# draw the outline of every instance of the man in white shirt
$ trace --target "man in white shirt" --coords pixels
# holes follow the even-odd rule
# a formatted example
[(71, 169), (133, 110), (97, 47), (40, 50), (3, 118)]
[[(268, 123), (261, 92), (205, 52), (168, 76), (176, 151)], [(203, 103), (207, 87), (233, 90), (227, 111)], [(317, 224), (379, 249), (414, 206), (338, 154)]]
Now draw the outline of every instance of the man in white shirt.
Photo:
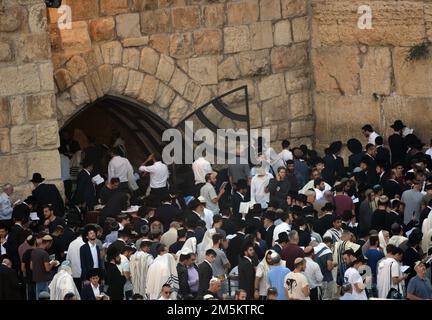
[(266, 172), (264, 168), (256, 168), (256, 175), (252, 178), (251, 183), (251, 201), (261, 204), (262, 209), (266, 209), (270, 200), (270, 193), (268, 187), (269, 182), (273, 177), (273, 175), (267, 172)]
[(9, 183), (8, 183), (3, 186), (3, 191), (0, 195), (0, 220), (10, 220), (12, 217), (12, 210), (13, 212), (12, 204), (10, 198), (10, 197), (14, 191), (14, 190), (13, 186)]
[(285, 212), (282, 216), (281, 218), (282, 222), (276, 226), (273, 232), (273, 246), (279, 237), (279, 234), (283, 232), (289, 233), (291, 231), (291, 227), (292, 217), (288, 212)]
[(71, 262), (72, 276), (76, 285), (79, 289), (82, 287), (81, 282), (81, 267), (80, 250), (81, 246), (85, 244), (81, 235), (82, 234), (78, 235), (76, 239), (71, 242), (69, 246), (67, 251), (66, 260), (68, 260)]
[(322, 200), (324, 198), (325, 184), (324, 180), (320, 178), (314, 180), (314, 186), (315, 196), (315, 200), (318, 201)]
[(353, 300), (367, 300), (367, 297), (363, 280), (358, 270), (364, 260), (361, 256), (360, 258), (356, 260), (351, 263), (351, 267), (346, 270), (344, 276), (346, 282), (350, 283), (352, 287), (352, 296)]
[[(150, 174), (150, 183), (151, 193), (157, 196), (161, 196), (165, 193), (168, 192), (167, 183), (169, 176), (169, 171), (167, 165), (161, 161), (161, 157), (157, 155), (151, 154), (146, 160), (139, 168), (139, 171), (146, 172)], [(153, 164), (149, 166), (145, 165), (152, 160)]]
[(194, 171), (195, 184), (202, 184), (206, 183), (205, 176), (209, 173), (213, 172), (210, 162), (208, 161), (203, 157), (199, 157), (193, 162), (192, 167), (193, 173)]
[(108, 181), (111, 181), (112, 178), (115, 177), (120, 179), (120, 185), (119, 190), (129, 192), (129, 185), (128, 181), (133, 175), (133, 169), (128, 159), (124, 158), (120, 156), (121, 151), (117, 148), (111, 151), (112, 157), (109, 163), (108, 168)]
[(225, 188), (221, 188), (219, 191), (219, 194), (216, 194), (216, 190), (215, 189), (217, 173), (215, 172), (211, 172), (213, 173), (207, 173), (205, 177), (206, 183), (201, 188), (200, 192), (200, 196), (204, 198), (206, 203), (206, 208), (210, 210), (215, 214), (219, 214), (219, 208), (218, 203), (225, 191)]
[(306, 267), (303, 273), (306, 277), (308, 281), (310, 288), (310, 296), (311, 300), (321, 300), (321, 291), (323, 276), (319, 265), (313, 260), (314, 256), (314, 250), (312, 246), (307, 246), (304, 250), (306, 263)]
[(379, 135), (379, 134), (375, 132), (370, 124), (367, 124), (362, 127), (362, 132), (365, 137), (368, 138), (368, 144), (372, 144), (375, 145), (375, 140)]
[(291, 151), (289, 150), (290, 142), (287, 140), (283, 140), (282, 142), (282, 146), (283, 150), (279, 153), (279, 157), (284, 161), (284, 163), (289, 160), (293, 160), (293, 155)]
[(198, 199), (203, 205), (204, 206), (203, 210), (203, 214), (201, 217), (202, 220), (205, 221), (207, 230), (211, 229), (212, 228), (214, 212), (207, 208), (208, 203), (207, 203), (205, 198), (203, 196), (199, 196)]

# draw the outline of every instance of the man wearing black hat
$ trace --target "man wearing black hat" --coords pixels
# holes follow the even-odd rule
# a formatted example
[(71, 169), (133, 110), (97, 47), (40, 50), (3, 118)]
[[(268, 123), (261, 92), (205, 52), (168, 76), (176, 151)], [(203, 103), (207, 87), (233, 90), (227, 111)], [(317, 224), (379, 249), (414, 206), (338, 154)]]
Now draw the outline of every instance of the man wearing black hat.
[(112, 247), (116, 248), (119, 253), (123, 252), (124, 248), (127, 244), (128, 241), (132, 235), (131, 229), (129, 227), (125, 227), (124, 229), (118, 231), (118, 239), (111, 244), (110, 247), (111, 248)]
[(101, 278), (101, 270), (97, 268), (93, 268), (88, 271), (86, 280), (90, 281), (89, 282), (89, 283), (84, 285), (82, 289), (80, 294), (81, 298), (81, 300), (109, 300), (108, 296), (104, 294), (103, 289), (104, 291), (104, 287), (99, 283)]
[(267, 248), (271, 248), (273, 244), (273, 235), (275, 227), (274, 222), (276, 220), (275, 213), (272, 211), (267, 210), (264, 214), (263, 217), (263, 229), (262, 227), (260, 231), (261, 235), (261, 238), (265, 240)]
[(226, 254), (232, 268), (236, 267), (238, 264), (241, 250), (241, 246), (242, 246), (245, 238), (245, 234), (246, 224), (244, 220), (240, 220), (238, 224), (238, 230), (234, 238), (232, 238), (229, 242), (228, 248), (227, 249)]
[(248, 195), (247, 197), (248, 188), (247, 181), (243, 179), (239, 179), (237, 182), (236, 186), (236, 190), (233, 195), (232, 198), (232, 210), (234, 218), (237, 220), (241, 219), (241, 214), (239, 213), (240, 203), (243, 202), (247, 202), (250, 200)]
[(247, 225), (246, 229), (246, 233), (249, 234), (254, 233), (262, 228), (263, 225), (261, 219), (263, 209), (262, 209), (260, 204), (256, 203), (250, 211), (246, 217), (246, 225)]
[(286, 246), (289, 240), (288, 237), (288, 233), (286, 232), (280, 232), (278, 235), (278, 237), (274, 245), (271, 249), (280, 254), (281, 252)]
[(342, 176), (344, 172), (344, 166), (343, 159), (339, 156), (342, 148), (342, 144), (341, 141), (337, 141), (331, 143), (324, 158), (325, 166), (322, 172), (322, 177), (328, 184), (333, 185), (336, 177)]
[(401, 120), (396, 120), (393, 125), (389, 126), (395, 130), (393, 134), (389, 136), (388, 141), (391, 152), (391, 158), (392, 164), (399, 162), (403, 162), (405, 159), (407, 148), (405, 140), (402, 134), (404, 128), (406, 127)]
[(33, 183), (34, 189), (31, 194), (36, 198), (39, 206), (38, 209), (38, 213), (41, 218), (42, 216), (42, 205), (52, 204), (54, 211), (55, 215), (62, 217), (64, 214), (64, 202), (57, 188), (54, 184), (47, 184), (43, 183), (45, 180), (40, 173), (34, 173), (32, 179), (29, 181)]
[(95, 187), (92, 181), (92, 175), (93, 165), (90, 159), (86, 158), (82, 163), (83, 169), (79, 173), (77, 179), (77, 185), (75, 193), (73, 199), (74, 204), (84, 207), (89, 211), (92, 211), (97, 202), (96, 197), (96, 192)]
[(332, 227), (333, 221), (333, 213), (335, 210), (335, 208), (333, 204), (329, 202), (327, 202), (324, 207), (320, 210), (324, 213), (321, 217), (316, 220), (315, 221), (314, 226), (314, 230), (320, 234), (322, 237), (326, 231)]
[(107, 293), (111, 300), (123, 300), (124, 296), (124, 286), (126, 282), (126, 278), (122, 275), (118, 267), (121, 261), (120, 252), (114, 247), (110, 246), (107, 251), (106, 276), (105, 282), (108, 287)]
[(172, 199), (169, 193), (165, 193), (167, 194), (162, 195), (161, 199), (162, 201), (162, 205), (158, 208), (157, 208), (155, 212), (154, 217), (159, 218), (163, 225), (164, 229), (165, 230), (169, 230), (171, 222), (175, 220), (175, 218), (179, 216), (181, 212), (180, 211), (177, 206), (173, 205), (172, 203)]
[(91, 269), (96, 268), (103, 268), (103, 263), (101, 257), (100, 250), (96, 244), (96, 239), (97, 230), (94, 225), (88, 225), (84, 227), (83, 238), (85, 244), (81, 246), (80, 251), (81, 273), (81, 278), (84, 280), (88, 278), (87, 274)]
[(287, 232), (291, 231), (292, 215), (291, 216), (289, 212), (284, 212), (281, 217), (281, 221), (283, 221), (275, 227), (273, 234), (273, 244), (278, 238), (279, 234), (283, 232)]

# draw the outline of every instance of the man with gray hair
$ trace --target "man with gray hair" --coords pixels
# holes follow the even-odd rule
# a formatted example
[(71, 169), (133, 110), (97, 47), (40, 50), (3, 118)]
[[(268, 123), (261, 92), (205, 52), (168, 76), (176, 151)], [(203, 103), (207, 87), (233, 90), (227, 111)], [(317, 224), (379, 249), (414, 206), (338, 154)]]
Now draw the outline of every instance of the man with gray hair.
[(11, 220), (12, 216), (12, 210), (13, 212), (12, 204), (10, 198), (10, 197), (14, 191), (14, 190), (13, 186), (9, 183), (8, 183), (3, 186), (3, 191), (0, 195), (0, 220), (5, 221)]
[(295, 259), (299, 257), (304, 258), (304, 251), (298, 246), (299, 240), (299, 236), (297, 230), (293, 230), (289, 232), (288, 237), (289, 241), (285, 248), (280, 252), (281, 259), (286, 261), (286, 265), (290, 270), (294, 270), (294, 263)]

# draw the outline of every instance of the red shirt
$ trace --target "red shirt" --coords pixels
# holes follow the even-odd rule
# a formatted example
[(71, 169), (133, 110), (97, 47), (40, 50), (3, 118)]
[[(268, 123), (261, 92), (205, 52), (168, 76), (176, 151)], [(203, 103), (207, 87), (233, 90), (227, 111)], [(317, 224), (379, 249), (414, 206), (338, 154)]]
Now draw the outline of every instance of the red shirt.
[(336, 208), (335, 213), (337, 216), (341, 216), (345, 210), (352, 210), (354, 209), (354, 205), (352, 200), (351, 197), (350, 197), (346, 195), (336, 195), (334, 198), (334, 203)]

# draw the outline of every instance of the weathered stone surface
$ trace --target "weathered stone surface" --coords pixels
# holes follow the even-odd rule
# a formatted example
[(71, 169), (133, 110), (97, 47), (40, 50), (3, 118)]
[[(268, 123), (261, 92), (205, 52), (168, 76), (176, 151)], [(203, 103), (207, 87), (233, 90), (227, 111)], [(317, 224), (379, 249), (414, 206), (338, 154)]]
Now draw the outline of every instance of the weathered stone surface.
[(216, 57), (202, 57), (198, 58), (193, 58), (189, 60), (189, 75), (198, 82), (203, 85), (209, 85), (218, 83), (217, 70), (217, 65), (218, 65)]
[(171, 88), (172, 88), (176, 91), (181, 95), (183, 94), (187, 83), (189, 80), (188, 76), (182, 71), (178, 68), (176, 68), (169, 84)]
[(194, 41), (194, 47), (196, 55), (216, 54), (222, 51), (223, 49), (222, 32), (219, 30), (200, 30), (193, 33)]
[(222, 27), (224, 24), (224, 5), (222, 4), (214, 4), (216, 5), (212, 5), (204, 6), (202, 10), (203, 10), (203, 21), (205, 26), (208, 27)]
[(304, 91), (290, 95), (290, 115), (291, 119), (295, 119), (310, 116), (312, 115), (312, 107), (310, 97), (310, 92), (308, 91)]
[(95, 99), (96, 99), (103, 96), (104, 94), (102, 87), (101, 81), (99, 77), (99, 75), (97, 71), (93, 71), (93, 72), (89, 74), (89, 76), (85, 78), (85, 83), (87, 87), (89, 94), (90, 92), (90, 87), (94, 90), (95, 96), (94, 100)]
[(170, 37), (170, 56), (178, 59), (187, 58), (193, 55), (192, 33), (188, 32), (189, 33), (180, 33), (172, 34)]
[[(233, 89), (246, 85), (248, 90), (248, 93), (250, 101), (254, 101), (256, 97), (255, 92), (255, 86), (253, 81), (248, 79), (249, 80), (245, 80), (241, 80), (229, 81), (220, 82), (218, 85), (218, 90), (217, 95), (221, 95)], [(228, 103), (237, 102), (244, 102), (245, 97), (243, 89), (239, 91), (224, 98), (224, 102)]]
[(131, 38), (121, 40), (123, 47), (137, 47), (144, 46), (148, 45), (149, 41), (149, 37), (147, 36), (143, 36), (145, 37)]
[(273, 45), (272, 28), (272, 24), (269, 20), (264, 22), (260, 22), (250, 25), (251, 49), (256, 50), (266, 48), (271, 48)]
[(224, 28), (224, 53), (233, 53), (242, 51), (246, 51), (250, 49), (249, 28), (246, 26), (241, 26), (237, 27), (228, 27)]
[(10, 151), (10, 147), (9, 130), (10, 132), (9, 128), (0, 128), (0, 153), (9, 153)]
[(122, 39), (134, 37), (139, 37), (141, 36), (140, 29), (140, 18), (139, 13), (130, 13), (128, 14), (124, 14), (118, 15), (115, 17), (116, 21), (116, 28), (117, 36), (121, 38)]
[(48, 34), (44, 33), (40, 33), (38, 34), (23, 34), (17, 42), (17, 53), (20, 58), (23, 62), (34, 62), (48, 59), (50, 55), (50, 43), (48, 38)]
[(142, 83), (144, 78), (144, 74), (140, 72), (132, 70), (129, 71), (129, 76), (126, 88), (124, 93), (128, 96), (135, 98), (137, 98), (140, 92), (141, 86), (142, 88)]
[(60, 29), (59, 31), (61, 43), (61, 49), (66, 50), (73, 52), (85, 51), (91, 49), (91, 42), (88, 30), (87, 22), (83, 21), (77, 22), (72, 22), (72, 29)]
[(18, 30), (24, 20), (25, 11), (23, 7), (19, 6), (11, 6), (4, 8), (5, 9), (0, 12), (0, 32), (12, 32)]
[(142, 85), (138, 98), (138, 100), (147, 104), (153, 104), (155, 100), (157, 92), (158, 92), (158, 86), (159, 82), (155, 77), (148, 75), (146, 75), (142, 83)]
[(105, 94), (110, 90), (112, 82), (113, 74), (113, 70), (112, 66), (108, 64), (105, 64), (98, 67), (98, 69), (99, 77), (101, 81), (102, 89)]
[(1, 98), (0, 96), (0, 127), (5, 127), (9, 125), (10, 123), (10, 117), (8, 99), (5, 97)]
[(91, 39), (94, 41), (98, 41), (111, 40), (114, 38), (115, 34), (115, 23), (113, 17), (103, 17), (105, 18), (100, 18), (90, 21), (89, 27)]
[(260, 20), (271, 20), (280, 19), (281, 17), (281, 11), (280, 0), (261, 0), (260, 3)]
[(298, 44), (288, 47), (276, 47), (272, 49), (271, 54), (271, 60), (272, 68), (273, 72), (277, 72), (291, 68), (301, 66), (307, 63), (307, 44)]
[(26, 64), (21, 66), (17, 66), (4, 67), (0, 68), (0, 79), (9, 79), (6, 81), (0, 81), (0, 96), (5, 96), (17, 94), (30, 93), (39, 92), (40, 88), (39, 71), (37, 65), (31, 64)]
[(200, 10), (198, 6), (188, 6), (186, 7), (180, 7), (172, 9), (172, 18), (173, 28), (180, 31), (191, 30), (198, 28), (200, 24)]
[(158, 8), (158, 1), (156, 0), (132, 0), (132, 11), (137, 11), (154, 10)]
[(75, 82), (87, 74), (88, 70), (87, 64), (86, 62), (81, 56), (75, 55), (66, 63), (66, 67), (70, 74), (70, 75), (72, 82)]
[(289, 97), (286, 95), (281, 95), (281, 96), (273, 98), (262, 103), (262, 117), (263, 125), (266, 126), (285, 120), (289, 119)]
[(64, 117), (66, 117), (74, 113), (76, 108), (75, 104), (72, 103), (70, 96), (68, 92), (66, 92), (61, 95), (57, 97), (56, 103), (57, 109)]
[(312, 136), (314, 133), (314, 125), (313, 121), (309, 120), (303, 120), (301, 121), (295, 121), (291, 122), (290, 136), (293, 138), (299, 137)]
[(45, 4), (41, 3), (34, 5), (29, 8), (29, 22), (30, 32), (35, 33), (39, 33), (46, 32), (47, 26), (47, 19), (46, 8)]
[(287, 92), (298, 91), (296, 90), (308, 89), (310, 85), (310, 72), (306, 69), (299, 69), (297, 70), (287, 71), (285, 74), (285, 83)]
[(39, 64), (39, 71), (40, 77), (41, 91), (51, 91), (55, 90), (55, 86), (53, 76), (53, 65), (51, 61)]
[(408, 54), (408, 48), (394, 48), (393, 58), (394, 74), (396, 82), (396, 91), (398, 95), (416, 96), (423, 97), (432, 96), (432, 88), (430, 84), (432, 83), (432, 65), (429, 59), (422, 59), (409, 62), (405, 60)]
[(0, 62), (4, 62), (11, 61), (14, 59), (14, 56), (12, 48), (10, 44), (6, 42), (2, 42), (1, 44), (0, 42)]
[(261, 112), (261, 108), (257, 105), (259, 104), (252, 103), (254, 104), (250, 104), (250, 124), (251, 128), (258, 128), (262, 126)]
[(166, 9), (158, 9), (160, 10), (149, 11), (145, 11), (141, 13), (141, 30), (143, 34), (150, 34), (168, 32), (170, 31), (170, 11)]
[(25, 125), (21, 126), (15, 126), (11, 128), (10, 135), (12, 149), (12, 153), (23, 152), (27, 152), (36, 146), (36, 140), (35, 127), (31, 125)]
[(55, 118), (55, 109), (53, 103), (53, 95), (35, 95), (26, 97), (27, 111), (27, 122), (35, 122), (37, 121), (51, 119)]
[(86, 87), (83, 82), (79, 82), (72, 86), (70, 90), (71, 99), (74, 104), (78, 106), (80, 106), (85, 103), (89, 103), (91, 101), (90, 100)]
[(196, 82), (192, 80), (190, 80), (187, 84), (183, 96), (185, 99), (193, 103), (198, 96), (200, 91), (200, 85)]
[(176, 95), (174, 91), (166, 85), (162, 83), (159, 83), (158, 90), (156, 98), (156, 101), (160, 107), (164, 108), (168, 108), (170, 106), (174, 99)]
[(101, 45), (101, 49), (104, 62), (105, 63), (112, 64), (112, 65), (116, 64), (120, 64), (122, 59), (122, 47), (120, 42), (118, 41), (110, 41), (112, 42), (105, 43)]
[(175, 66), (174, 63), (173, 59), (168, 56), (165, 55), (161, 55), (157, 69), (156, 73), (156, 77), (161, 80), (167, 82), (169, 82), (174, 71)]
[(303, 17), (301, 17), (293, 19), (292, 21), (293, 41), (296, 42), (300, 42), (309, 40), (310, 36), (309, 22), (307, 16)]
[(361, 93), (369, 95), (375, 93), (382, 95), (389, 95), (391, 88), (391, 78), (392, 66), (391, 53), (388, 48), (376, 48), (370, 47), (364, 57), (361, 61), (362, 65), (360, 71)]
[(139, 68), (140, 70), (150, 74), (155, 74), (159, 63), (159, 55), (156, 51), (151, 48), (147, 47), (146, 47), (141, 50), (140, 62), (140, 66)]
[(42, 123), (37, 125), (36, 128), (37, 146), (41, 148), (45, 148), (50, 147), (52, 148), (57, 146), (59, 141), (58, 129), (58, 125), (56, 120), (54, 121), (46, 121)]
[(359, 87), (359, 55), (357, 47), (325, 47), (314, 50), (313, 59), (312, 57), (313, 62), (316, 85), (317, 92), (321, 92), (338, 93), (342, 95), (350, 95), (357, 94)]
[(202, 86), (197, 97), (196, 98), (193, 103), (193, 109), (195, 110), (208, 102), (214, 97), (214, 95), (210, 89), (207, 88), (209, 87)]
[(287, 45), (291, 43), (292, 42), (291, 35), (291, 26), (290, 21), (286, 20), (281, 20), (275, 24), (274, 37), (274, 43), (276, 46)]
[(231, 80), (238, 79), (240, 76), (240, 71), (238, 67), (235, 58), (232, 56), (230, 56), (227, 58), (219, 64), (218, 69), (218, 77), (219, 81), (222, 80)]
[(171, 107), (169, 111), (169, 123), (173, 125), (176, 125), (183, 119), (187, 116), (189, 112), (188, 111), (190, 107), (188, 103), (183, 99), (179, 96), (177, 96), (173, 102)]
[(170, 36), (167, 34), (156, 34), (158, 35), (154, 35), (150, 36), (149, 45), (157, 51), (164, 54), (168, 55), (169, 54)]
[(284, 78), (283, 74), (274, 74), (269, 76), (268, 76), (261, 79), (258, 84), (258, 88), (261, 101), (262, 100), (264, 100), (281, 95), (285, 91), (284, 86)]
[(240, 69), (242, 76), (253, 76), (269, 74), (271, 69), (270, 64), (270, 59), (269, 50), (261, 50), (259, 51), (252, 51), (242, 52), (237, 55), (238, 59), (237, 62), (240, 67)]
[[(12, 125), (20, 125), (24, 124), (26, 120), (25, 115), (24, 100), (23, 96), (12, 96), (14, 97), (10, 97), (9, 101), (10, 105), (10, 113), (11, 121)], [(1, 110), (2, 114), (0, 117), (0, 127), (2, 126), (1, 124), (4, 120), (4, 117), (2, 121), (2, 116), (7, 117), (8, 115), (7, 109), (5, 110)], [(1, 103), (0, 101), (0, 105), (1, 107)]]
[(232, 2), (228, 3), (227, 8), (227, 17), (228, 25), (236, 25), (249, 24), (258, 21), (259, 11), (258, 0), (244, 0), (239, 2)]
[(56, 150), (50, 150), (52, 151), (47, 151), (33, 152), (28, 154), (28, 173), (31, 177), (32, 173), (37, 172), (41, 173), (42, 176), (48, 180), (52, 180), (57, 179), (60, 171), (60, 161), (59, 152)]
[(372, 13), (372, 29), (362, 29), (358, 28), (358, 21), (360, 16), (357, 12), (360, 5), (366, 4), (360, 0), (353, 1), (342, 1), (332, 2), (324, 1), (314, 2), (312, 6), (314, 14), (313, 17), (315, 21), (314, 25), (317, 29), (314, 35), (316, 35), (314, 41), (320, 41), (322, 45), (343, 44), (355, 44), (380, 45), (411, 46), (423, 42), (426, 36), (425, 31), (424, 10), (423, 2), (417, 1), (373, 1), (367, 4), (371, 7)]
[(73, 21), (77, 21), (88, 20), (97, 17), (99, 13), (99, 9), (98, 2), (93, 0), (73, 0), (71, 1), (67, 1), (67, 6), (68, 4), (71, 8)]
[[(0, 157), (0, 182), (2, 185), (6, 183), (11, 183), (17, 185), (27, 180), (27, 162), (26, 156), (21, 155), (17, 155), (5, 156)], [(13, 170), (10, 169), (13, 168)]]
[(138, 49), (132, 48), (127, 48), (123, 50), (123, 56), (122, 60), (123, 66), (133, 69), (138, 70), (138, 68), (140, 64), (140, 52)]
[(295, 16), (302, 16), (306, 14), (307, 12), (307, 0), (281, 0), (282, 16), (284, 18)]
[(128, 78), (129, 72), (128, 74), (128, 69), (120, 67), (113, 69), (113, 80), (111, 89), (114, 92), (122, 94), (127, 84)]
[(124, 13), (128, 11), (128, 0), (100, 0), (100, 6), (101, 14), (106, 15), (115, 15), (120, 13)]

